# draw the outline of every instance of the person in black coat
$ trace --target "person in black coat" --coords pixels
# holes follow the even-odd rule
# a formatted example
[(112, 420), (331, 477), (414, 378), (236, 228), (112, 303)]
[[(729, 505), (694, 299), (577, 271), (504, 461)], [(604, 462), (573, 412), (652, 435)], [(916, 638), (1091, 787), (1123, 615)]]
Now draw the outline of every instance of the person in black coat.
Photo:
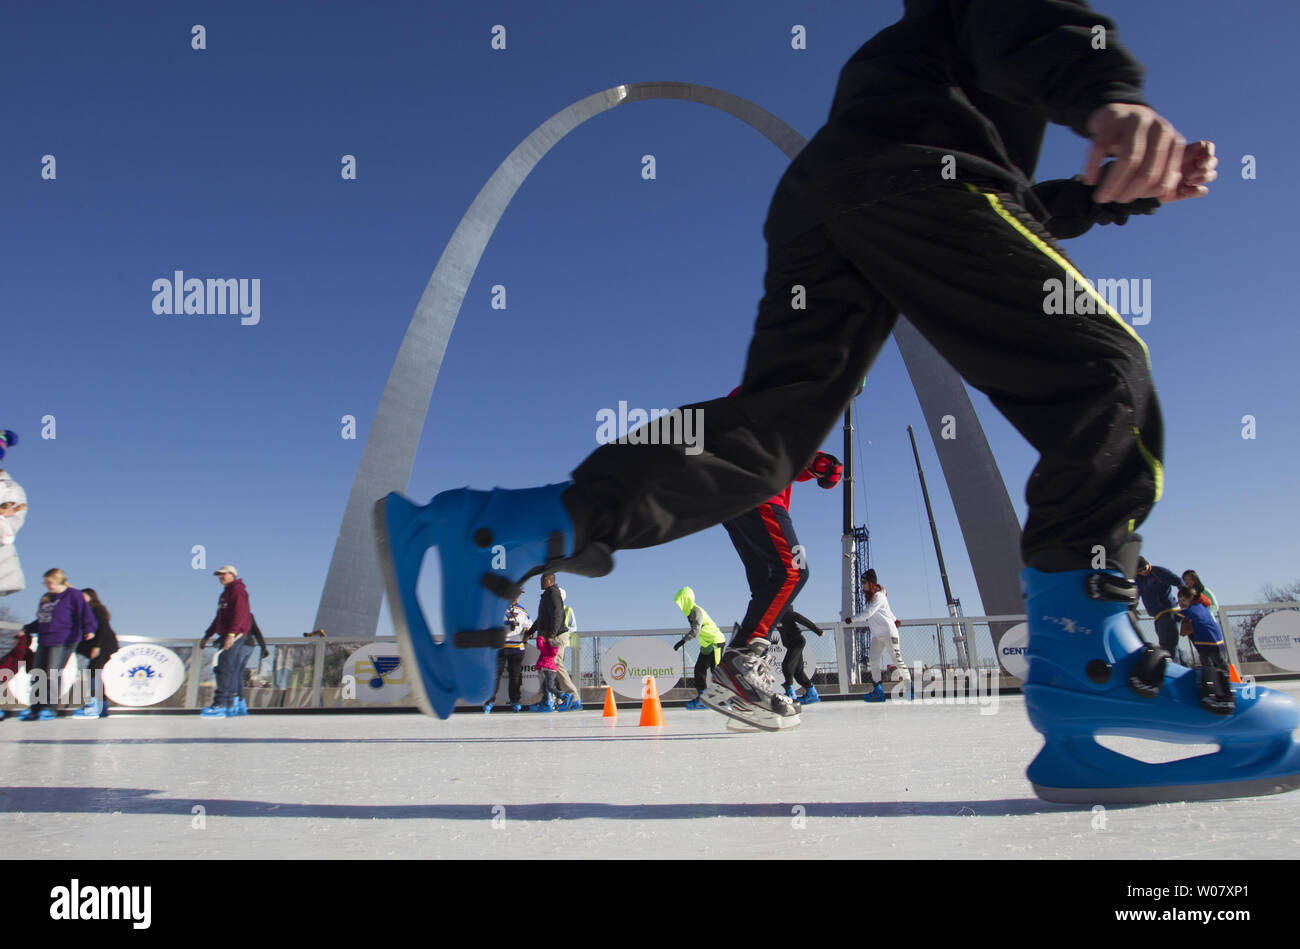
[(103, 668), (119, 647), (117, 637), (110, 624), (110, 613), (100, 600), (94, 588), (85, 588), (81, 591), (98, 624), (95, 633), (83, 639), (75, 648), (80, 662), (89, 674), (88, 700), (85, 707), (72, 716), (79, 719), (108, 717), (107, 697), (103, 689)]

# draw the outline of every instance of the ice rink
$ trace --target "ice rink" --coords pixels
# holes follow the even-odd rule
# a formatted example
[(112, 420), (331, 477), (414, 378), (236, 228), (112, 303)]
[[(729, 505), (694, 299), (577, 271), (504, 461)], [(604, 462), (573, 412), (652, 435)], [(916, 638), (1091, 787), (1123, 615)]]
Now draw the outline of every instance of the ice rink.
[[(196, 715), (116, 715), (104, 721), (0, 722), (5, 777), (0, 795), (0, 827), (10, 853), (57, 858), (669, 858), (708, 857), (899, 858), (1280, 858), (1300, 855), (1300, 792), (1231, 801), (1092, 809), (1039, 802), (1023, 774), (1040, 743), (1016, 694), (984, 706), (828, 701), (805, 710), (801, 727), (779, 734), (732, 732), (715, 712), (668, 708), (664, 728), (639, 728), (637, 710), (623, 708), (615, 724), (601, 718), (599, 707), (569, 714), (457, 714), (446, 722), (411, 714), (258, 714), (230, 720), (202, 720)], [(1279, 688), (1297, 695), (1300, 683), (1285, 682)]]

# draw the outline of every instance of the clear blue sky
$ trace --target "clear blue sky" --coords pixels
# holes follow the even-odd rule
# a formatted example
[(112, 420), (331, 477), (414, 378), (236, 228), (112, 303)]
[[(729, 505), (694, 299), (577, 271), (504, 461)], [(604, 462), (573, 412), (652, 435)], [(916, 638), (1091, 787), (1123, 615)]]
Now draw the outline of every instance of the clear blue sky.
[[(43, 570), (60, 565), (75, 585), (97, 587), (122, 634), (196, 636), (211, 621), (219, 588), (210, 571), (227, 561), (239, 567), (267, 635), (296, 635), (310, 627), (365, 435), (412, 309), (457, 221), (498, 162), (540, 122), (581, 97), (626, 81), (674, 80), (709, 84), (751, 99), (811, 137), (825, 116), (841, 64), (864, 40), (901, 14), (901, 3), (747, 2), (457, 3), (6, 3), (0, 15), (0, 312), (4, 327), (0, 423), (24, 438), (3, 463), (29, 491), (31, 512), (18, 544), (30, 588), (3, 604), (33, 616)], [(668, 407), (725, 393), (738, 382), (762, 281), (762, 218), (786, 159), (754, 131), (722, 113), (686, 102), (644, 102), (603, 113), (560, 142), (519, 191), (476, 273), (437, 384), (409, 490), (418, 500), (455, 485), (516, 487), (561, 480), (595, 445), (596, 411), (611, 406)], [(1085, 275), (1152, 279), (1152, 321), (1144, 327), (1168, 424), (1167, 493), (1144, 528), (1149, 559), (1175, 569), (1195, 566), (1225, 603), (1254, 598), (1261, 584), (1300, 578), (1296, 477), (1300, 448), (1296, 385), (1294, 102), (1298, 10), (1278, 0), (1226, 16), (1222, 3), (1110, 3), (1125, 42), (1148, 67), (1148, 98), (1190, 138), (1214, 138), (1223, 165), (1211, 195), (1071, 242), (1069, 251)], [(939, 616), (944, 605), (905, 429), (925, 430), (919, 406), (891, 341), (859, 401), (863, 458), (857, 508), (872, 530), (872, 553), (900, 616)], [(747, 597), (741, 566), (720, 527), (655, 550), (622, 552), (610, 578), (564, 578), (583, 629), (676, 626), (672, 592), (688, 582), (720, 623), (739, 618)], [(840, 494), (799, 485), (792, 512), (813, 569), (800, 611), (827, 620), (838, 612)], [(236, 318), (155, 316), (151, 283), (179, 269), (192, 276), (261, 278), (261, 325), (242, 327)], [(932, 444), (921, 443), (955, 591), (970, 613), (981, 607)], [(975, 400), (1019, 513), (1033, 453), (978, 393)], [(1043, 179), (1080, 171), (1086, 143), (1054, 128), (1038, 171)], [(342, 155), (357, 156), (358, 180), (340, 179)], [(641, 155), (656, 156), (658, 180), (641, 180)], [(191, 25), (207, 27), (207, 50), (190, 49)], [(808, 50), (790, 49), (792, 25), (807, 27)], [(342, 415), (357, 417), (360, 438), (340, 438)], [(489, 308), (492, 285), (507, 287), (507, 310)], [(490, 49), (492, 25), (507, 27), (507, 50)], [(1241, 179), (1242, 155), (1257, 156), (1258, 179)], [(56, 156), (57, 180), (40, 179), (44, 154)], [(191, 547), (206, 546), (207, 570), (191, 569)], [(56, 416), (57, 439), (40, 438), (44, 415)], [(1245, 414), (1256, 417), (1257, 439), (1240, 437)]]

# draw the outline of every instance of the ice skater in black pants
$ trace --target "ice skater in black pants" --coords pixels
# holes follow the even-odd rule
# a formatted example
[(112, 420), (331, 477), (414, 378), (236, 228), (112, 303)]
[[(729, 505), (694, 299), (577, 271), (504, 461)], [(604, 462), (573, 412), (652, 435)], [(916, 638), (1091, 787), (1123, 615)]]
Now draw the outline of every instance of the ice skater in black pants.
[[(827, 123), (792, 162), (777, 188), (765, 225), (768, 253), (765, 286), (739, 394), (668, 412), (635, 438), (601, 446), (573, 471), (572, 481), (523, 490), (445, 491), (421, 508), (394, 494), (380, 502), (390, 603), (413, 601), (425, 548), (437, 546), (443, 573), (443, 619), (455, 633), (439, 643), (420, 619), (394, 611), (395, 625), (419, 667), (415, 691), (422, 708), (449, 715), (455, 695), (481, 699), (491, 685), (500, 611), (523, 579), (554, 569), (598, 577), (613, 569), (612, 551), (662, 544), (749, 511), (792, 482), (826, 439), (902, 312), (969, 384), (982, 391), (1041, 455), (1027, 487), (1028, 517), (1021, 537), (1030, 649), (1025, 707), (1046, 741), (1027, 776), (1046, 799), (1089, 802), (1181, 800), (1263, 793), (1300, 786), (1299, 712), (1290, 697), (1265, 689), (1238, 700), (1232, 716), (1219, 719), (1198, 700), (1191, 673), (1142, 640), (1129, 617), (1140, 538), (1134, 533), (1161, 494), (1163, 431), (1146, 345), (1068, 260), (1058, 241), (1180, 199), (1204, 195), (1216, 174), (1211, 142), (1188, 143), (1142, 98), (1142, 67), (1118, 40), (1113, 22), (1077, 0), (909, 0), (902, 19), (867, 42), (843, 68)], [(796, 711), (770, 680), (760, 639), (727, 649), (716, 672), (766, 729)], [(1101, 728), (1218, 743), (1218, 753), (1156, 766), (1117, 756), (1091, 739)], [(1048, 122), (1064, 125), (1091, 142), (1082, 178), (1035, 184), (1032, 179)], [(702, 419), (703, 441), (684, 438), (685, 418)]]
[[(803, 653), (807, 642), (799, 625), (819, 636), (824, 635), (822, 630), (810, 620), (790, 608), (785, 614), (779, 626), (781, 642), (785, 647), (786, 651), (782, 661), (783, 687), (787, 696), (792, 700), (804, 705), (818, 703), (820, 699), (815, 686), (803, 670)], [(803, 695), (796, 695), (794, 685), (796, 681), (805, 689)]]

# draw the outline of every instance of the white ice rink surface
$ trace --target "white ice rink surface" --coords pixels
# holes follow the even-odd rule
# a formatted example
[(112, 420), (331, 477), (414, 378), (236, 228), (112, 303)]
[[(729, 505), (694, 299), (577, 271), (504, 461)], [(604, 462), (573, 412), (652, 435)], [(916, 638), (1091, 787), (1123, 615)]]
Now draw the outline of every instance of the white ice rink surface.
[[(780, 734), (730, 732), (716, 713), (667, 708), (663, 729), (638, 727), (638, 712), (624, 709), (614, 725), (593, 711), (545, 714), (457, 714), (445, 722), (412, 714), (295, 715), (258, 713), (233, 720), (201, 720), (197, 714), (23, 723), (11, 716), (0, 724), (0, 836), (11, 855), (66, 858), (679, 858), (696, 857), (897, 858), (1293, 858), (1300, 854), (1300, 792), (1219, 802), (1092, 808), (1041, 803), (1032, 793), (1023, 770), (1042, 743), (1027, 721), (1021, 696), (1002, 696), (993, 715), (974, 705), (823, 703), (805, 710), (801, 727)], [(1300, 694), (1300, 684), (1288, 682), (1281, 689)]]

